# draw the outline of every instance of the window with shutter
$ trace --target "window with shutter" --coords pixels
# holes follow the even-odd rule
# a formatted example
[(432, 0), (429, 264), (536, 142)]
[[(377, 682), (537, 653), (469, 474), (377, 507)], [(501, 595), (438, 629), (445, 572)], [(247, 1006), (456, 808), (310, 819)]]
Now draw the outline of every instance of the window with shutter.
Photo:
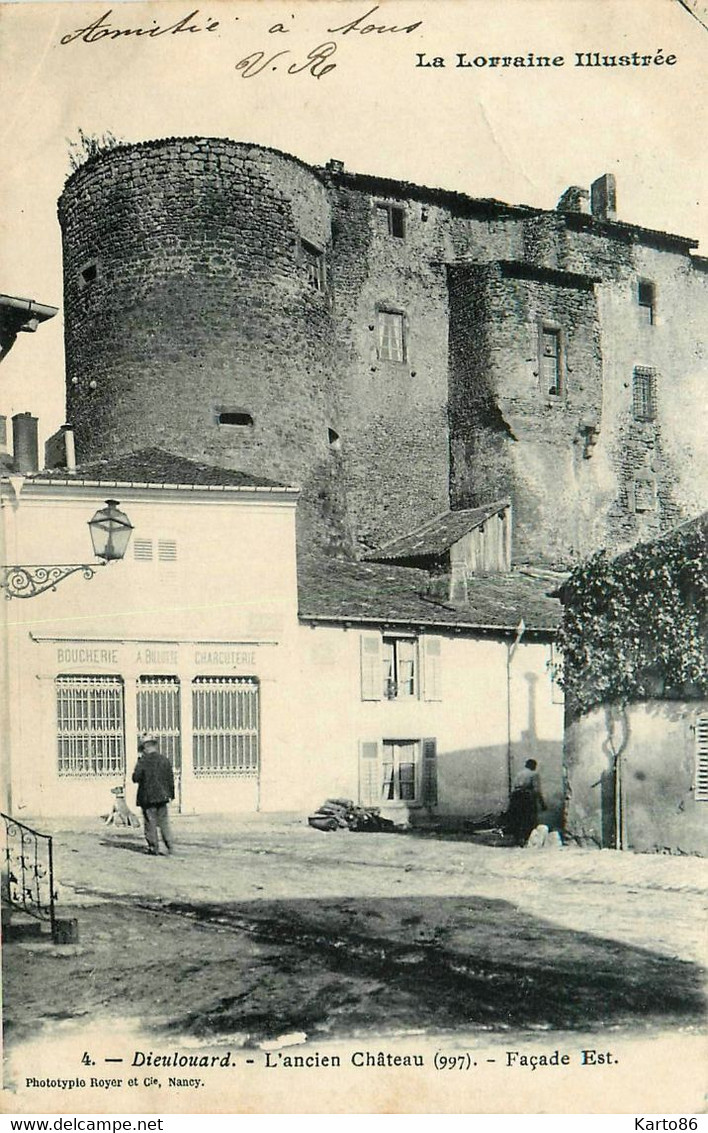
[(399, 638), (385, 637), (382, 643), (382, 697), (390, 700), (417, 696), (417, 642), (413, 637)]
[(360, 642), (361, 674), (361, 699), (365, 701), (382, 700), (382, 689), (381, 670), (382, 666), (381, 653), (381, 638), (377, 635), (362, 634)]
[(442, 639), (437, 636), (424, 636), (422, 640), (424, 663), (424, 700), (429, 701), (442, 701), (442, 680), (441, 665)]
[(384, 803), (402, 802), (415, 803), (419, 798), (419, 761), (420, 749), (419, 742), (414, 740), (384, 740), (382, 746), (382, 767), (380, 801)]
[(379, 748), (378, 741), (360, 742), (359, 775), (359, 801), (361, 806), (379, 806), (381, 796)]
[(697, 716), (695, 730), (695, 800), (700, 801), (708, 801), (708, 713)]

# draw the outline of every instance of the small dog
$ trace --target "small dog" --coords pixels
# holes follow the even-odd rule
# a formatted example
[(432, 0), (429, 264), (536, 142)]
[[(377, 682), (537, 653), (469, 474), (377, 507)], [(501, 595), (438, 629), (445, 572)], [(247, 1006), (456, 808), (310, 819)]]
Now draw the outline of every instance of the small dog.
[(111, 813), (104, 820), (106, 825), (110, 825), (136, 827), (140, 827), (140, 821), (137, 817), (129, 808), (125, 800), (125, 790), (123, 786), (118, 786), (111, 789), (111, 793), (114, 795), (115, 799)]

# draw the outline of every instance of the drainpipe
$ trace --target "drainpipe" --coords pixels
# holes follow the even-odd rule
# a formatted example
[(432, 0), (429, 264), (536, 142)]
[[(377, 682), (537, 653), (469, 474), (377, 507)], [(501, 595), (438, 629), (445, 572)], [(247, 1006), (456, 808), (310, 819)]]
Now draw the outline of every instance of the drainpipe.
[(624, 805), (623, 792), (622, 757), (620, 753), (615, 756), (614, 773), (615, 817), (615, 848), (623, 851), (628, 849), (628, 838), (626, 826), (626, 809)]
[(511, 664), (515, 653), (520, 643), (526, 627), (522, 618), (517, 628), (514, 640), (511, 644), (507, 643), (507, 659), (506, 663), (507, 677), (507, 771), (509, 799), (511, 797), (513, 782), (513, 771), (511, 729)]

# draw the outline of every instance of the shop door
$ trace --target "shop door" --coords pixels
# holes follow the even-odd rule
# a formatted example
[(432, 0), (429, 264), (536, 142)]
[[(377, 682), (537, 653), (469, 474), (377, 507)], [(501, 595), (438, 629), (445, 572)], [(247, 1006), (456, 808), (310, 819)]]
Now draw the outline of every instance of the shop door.
[(154, 735), (158, 739), (161, 752), (168, 757), (172, 766), (175, 779), (175, 804), (179, 812), (182, 808), (182, 763), (180, 709), (180, 683), (178, 677), (164, 676), (143, 676), (138, 679), (137, 696), (137, 725), (139, 734), (146, 732)]

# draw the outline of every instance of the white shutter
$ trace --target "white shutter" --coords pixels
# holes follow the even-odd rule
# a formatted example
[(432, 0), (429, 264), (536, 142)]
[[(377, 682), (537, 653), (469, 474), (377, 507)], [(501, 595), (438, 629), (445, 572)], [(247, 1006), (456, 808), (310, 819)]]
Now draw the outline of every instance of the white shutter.
[(422, 636), (421, 641), (423, 658), (424, 680), (424, 700), (429, 701), (442, 701), (441, 649), (442, 639), (437, 636)]
[(379, 635), (362, 634), (360, 639), (361, 657), (361, 699), (365, 701), (376, 701), (382, 699), (383, 679), (381, 651), (381, 639)]
[(378, 741), (361, 741), (359, 751), (359, 803), (363, 806), (380, 806), (381, 798), (380, 745)]
[(700, 801), (708, 801), (708, 714), (697, 716), (695, 731), (695, 800)]

